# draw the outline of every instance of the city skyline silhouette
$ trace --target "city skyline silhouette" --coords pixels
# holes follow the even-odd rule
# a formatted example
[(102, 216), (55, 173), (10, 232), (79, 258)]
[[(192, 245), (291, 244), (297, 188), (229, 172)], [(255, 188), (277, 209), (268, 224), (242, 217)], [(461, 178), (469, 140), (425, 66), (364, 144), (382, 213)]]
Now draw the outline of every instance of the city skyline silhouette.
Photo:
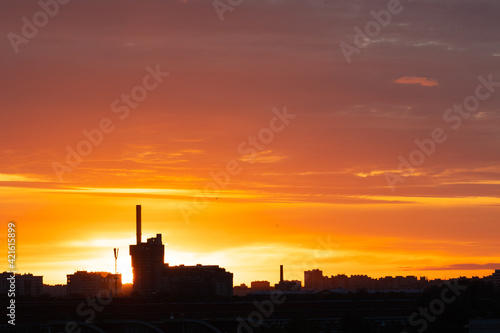
[[(500, 324), (479, 321), (499, 318), (497, 278), (500, 267), (500, 154), (500, 82), (498, 37), (500, 2), (493, 0), (181, 0), (103, 1), (36, 0), (2, 2), (0, 13), (0, 98), (0, 227), (2, 287), (14, 308), (16, 280), (20, 303), (7, 314), (43, 331), (72, 331), (72, 321), (94, 325), (109, 333), (121, 330), (106, 326), (105, 320), (139, 319), (147, 323), (169, 321), (161, 330), (187, 330), (191, 319), (231, 333), (346, 332), (388, 330), (410, 333), (421, 330), (410, 324), (410, 316), (428, 331), (471, 333), (480, 325), (500, 330)], [(439, 314), (435, 321), (419, 313), (419, 307)], [(90, 305), (80, 299), (84, 296), (94, 300), (103, 289), (103, 298)], [(306, 305), (317, 312), (298, 316)], [(45, 313), (50, 320), (62, 321), (54, 326), (41, 319)], [(76, 313), (76, 307), (88, 309), (88, 317)], [(126, 319), (120, 312), (135, 314)]]

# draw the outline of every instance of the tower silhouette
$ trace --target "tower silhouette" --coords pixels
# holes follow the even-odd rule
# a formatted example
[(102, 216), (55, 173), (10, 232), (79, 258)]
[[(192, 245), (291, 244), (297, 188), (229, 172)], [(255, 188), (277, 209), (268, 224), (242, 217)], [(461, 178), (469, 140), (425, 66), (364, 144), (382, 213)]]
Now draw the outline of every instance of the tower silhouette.
[(141, 232), (142, 216), (141, 205), (136, 205), (136, 245), (130, 245), (130, 254), (132, 259), (133, 277), (133, 291), (143, 295), (149, 295), (159, 290), (161, 286), (161, 281), (162, 271), (164, 264), (164, 246), (162, 243), (162, 235), (158, 234), (153, 238), (149, 238), (146, 243), (143, 243), (141, 239)]

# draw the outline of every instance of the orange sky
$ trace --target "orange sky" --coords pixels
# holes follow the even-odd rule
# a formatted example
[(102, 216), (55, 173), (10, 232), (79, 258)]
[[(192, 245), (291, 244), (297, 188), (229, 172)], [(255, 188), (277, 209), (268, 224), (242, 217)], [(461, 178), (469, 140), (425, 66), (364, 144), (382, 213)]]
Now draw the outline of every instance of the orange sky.
[[(220, 19), (210, 2), (200, 1), (91, 1), (65, 4), (28, 42), (19, 45), (17, 54), (8, 38), (1, 40), (0, 117), (0, 199), (1, 243), (5, 244), (8, 220), (17, 222), (17, 271), (44, 275), (44, 283), (65, 283), (66, 274), (79, 270), (114, 270), (113, 247), (120, 247), (119, 268), (126, 282), (132, 281), (128, 245), (135, 241), (135, 204), (143, 206), (143, 240), (161, 232), (166, 246), (166, 262), (173, 264), (217, 264), (234, 273), (234, 285), (259, 280), (278, 281), (280, 263), (285, 265), (285, 278), (303, 280), (303, 270), (319, 268), (326, 274), (365, 274), (375, 277), (390, 275), (413, 275), (430, 277), (485, 276), (500, 268), (500, 233), (499, 92), (492, 92), (466, 117), (445, 120), (446, 111), (475, 94), (481, 77), (499, 81), (497, 36), (500, 29), (496, 15), (499, 3), (492, 1), (473, 2), (444, 0), (438, 6), (429, 2), (410, 3), (377, 35), (365, 41), (364, 48), (347, 63), (339, 43), (353, 41), (355, 28), (371, 20), (370, 11), (384, 9), (388, 1), (281, 1), (244, 2)], [(41, 8), (35, 3), (19, 1), (7, 3), (0, 13), (1, 34), (22, 33), (23, 16), (30, 18)], [(411, 172), (399, 170), (400, 156), (408, 161), (418, 147), (415, 141), (429, 139), (437, 127), (448, 137)], [(68, 150), (88, 151), (77, 164), (74, 156), (67, 159)], [(387, 173), (404, 180), (391, 188), (386, 179)], [(126, 95), (141, 96), (147, 94), (127, 105)], [(215, 189), (213, 175), (219, 175), (219, 190)], [(96, 143), (90, 143), (84, 132), (91, 132)]]

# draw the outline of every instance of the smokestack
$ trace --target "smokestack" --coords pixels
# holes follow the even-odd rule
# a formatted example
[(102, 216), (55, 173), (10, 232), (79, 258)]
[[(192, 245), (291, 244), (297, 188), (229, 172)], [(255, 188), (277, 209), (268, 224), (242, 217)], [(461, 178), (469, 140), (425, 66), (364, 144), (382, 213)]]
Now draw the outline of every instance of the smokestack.
[(137, 244), (140, 244), (141, 242), (141, 205), (136, 205), (136, 238)]
[(283, 265), (280, 265), (280, 282), (283, 282), (284, 281), (283, 276)]

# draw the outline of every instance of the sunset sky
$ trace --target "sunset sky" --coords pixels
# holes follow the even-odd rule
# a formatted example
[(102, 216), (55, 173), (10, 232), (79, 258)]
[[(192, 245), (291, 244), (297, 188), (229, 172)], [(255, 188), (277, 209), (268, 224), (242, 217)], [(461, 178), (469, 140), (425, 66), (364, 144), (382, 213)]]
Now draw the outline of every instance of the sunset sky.
[(45, 284), (63, 283), (74, 270), (114, 271), (113, 247), (120, 248), (118, 268), (125, 283), (132, 280), (128, 245), (135, 243), (135, 204), (143, 205), (143, 241), (161, 232), (166, 248), (165, 259), (170, 265), (217, 264), (234, 273), (234, 285), (262, 279), (278, 283), (280, 263), (285, 265), (285, 278), (303, 280), (303, 270), (319, 268), (327, 275), (366, 274), (375, 278), (390, 275), (413, 275), (434, 278), (489, 275), (500, 266), (500, 21), (498, 0), (401, 0), (398, 7), (394, 0), (269, 0), (213, 1), (204, 0), (78, 1), (55, 5), (55, 0), (42, 0), (53, 14), (36, 14), (43, 10), (37, 1), (0, 0), (0, 170), (2, 271), (8, 270), (6, 259), (7, 222), (17, 221), (17, 271), (43, 275)]

